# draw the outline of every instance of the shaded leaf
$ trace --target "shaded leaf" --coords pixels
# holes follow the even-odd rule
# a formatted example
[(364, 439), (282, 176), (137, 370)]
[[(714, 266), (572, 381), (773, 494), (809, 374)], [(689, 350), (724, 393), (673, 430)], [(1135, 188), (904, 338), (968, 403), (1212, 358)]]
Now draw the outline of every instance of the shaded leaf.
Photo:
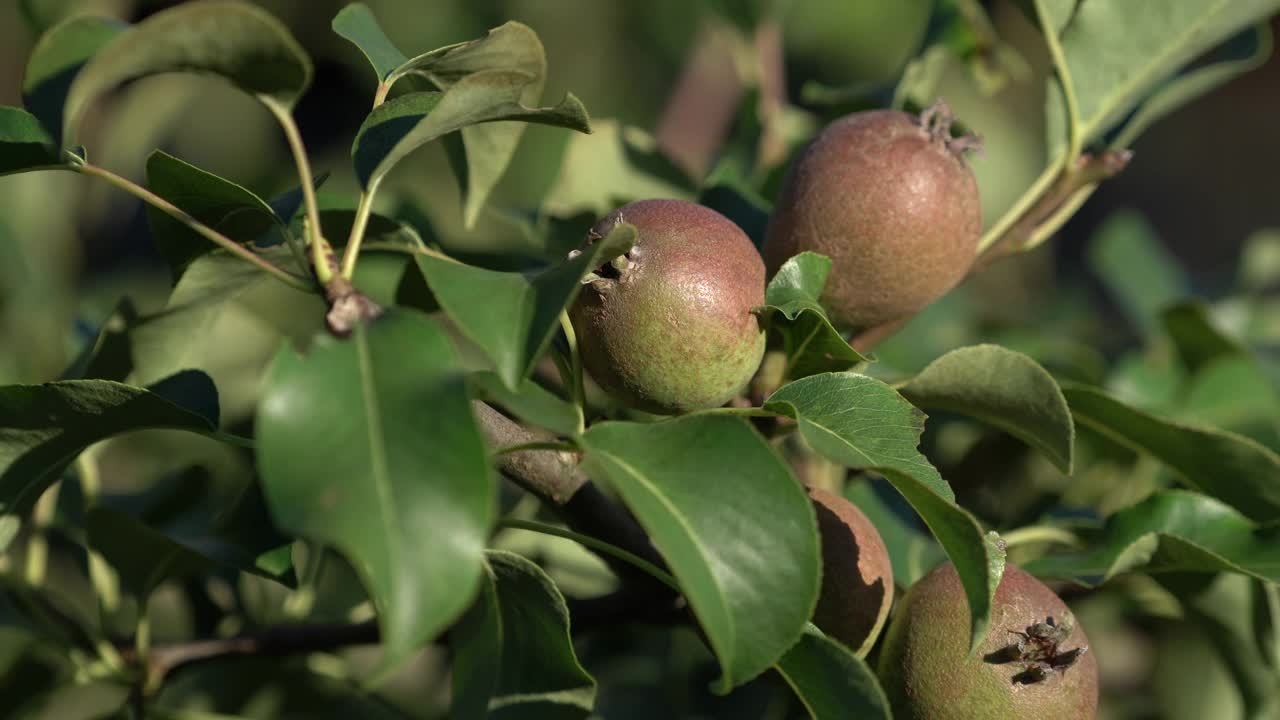
[(77, 357), (64, 371), (59, 380), (88, 379), (99, 379), (117, 381), (124, 381), (133, 369), (132, 353), (129, 340), (129, 331), (137, 319), (137, 312), (132, 301), (126, 297), (121, 299), (112, 313), (103, 323), (91, 341), (87, 343)]
[[(1149, 336), (1156, 331), (1159, 311), (1190, 295), (1189, 284), (1183, 269), (1169, 251), (1162, 245), (1148, 222), (1138, 213), (1126, 211), (1112, 214), (1095, 233), (1090, 241), (1088, 260), (1093, 272), (1099, 276), (1134, 328)], [(1134, 272), (1134, 268), (1142, 268), (1142, 272)]]
[(619, 224), (604, 239), (587, 246), (582, 253), (531, 278), (519, 273), (500, 272), (467, 265), (436, 255), (417, 255), (416, 260), (439, 304), (465, 335), (480, 347), (492, 361), (499, 376), (510, 390), (517, 388), (544, 352), (559, 323), (561, 312), (573, 302), (581, 288), (581, 280), (589, 272), (630, 249), (635, 240), (636, 230), (632, 225)]
[(371, 10), (363, 3), (356, 2), (345, 6), (333, 19), (331, 25), (334, 32), (351, 42), (366, 56), (378, 77), (379, 82), (387, 82), (395, 70), (406, 63), (408, 59), (385, 34)]
[(24, 104), (35, 115), (54, 138), (56, 144), (60, 144), (63, 127), (63, 109), (71, 84), (81, 69), (98, 51), (129, 26), (113, 19), (88, 15), (80, 15), (66, 20), (51, 28), (39, 38), (28, 59), (22, 87)]
[[(258, 455), (265, 493), (272, 515), (283, 530), (333, 545), (347, 557), (359, 573), (378, 610), (387, 667), (397, 664), (456, 618), (472, 599), (481, 575), (482, 552), (494, 515), (494, 480), (452, 347), (436, 323), (414, 312), (390, 310), (343, 342), (322, 335), (304, 356), (283, 348), (269, 371), (257, 419)], [(418, 552), (425, 542), (432, 544), (430, 553)]]
[(1216, 328), (1210, 318), (1208, 308), (1199, 301), (1182, 302), (1166, 308), (1161, 312), (1159, 318), (1187, 370), (1194, 373), (1204, 368), (1207, 364), (1227, 356), (1247, 354), (1245, 347)]
[(1026, 570), (1040, 576), (1069, 578), (1090, 586), (1099, 585), (1122, 572), (1185, 572), (1208, 573), (1229, 572), (1245, 574), (1271, 583), (1280, 582), (1280, 533), (1274, 527), (1264, 531), (1238, 511), (1215, 499), (1191, 491), (1172, 490), (1158, 493), (1109, 517), (1105, 525), (1082, 551), (1041, 557), (1025, 564)]
[(494, 550), (486, 551), (486, 571), (478, 601), (450, 632), (450, 644), (454, 653), (452, 718), (584, 718), (592, 711), (597, 683), (582, 667), (575, 654), (569, 630), (570, 617), (563, 597), (549, 576), (534, 563), (515, 553)]
[(887, 699), (870, 667), (846, 647), (822, 634), (817, 628), (809, 624), (799, 640), (777, 664), (778, 671), (792, 688), (814, 720), (833, 720), (845, 718), (876, 719), (888, 720), (892, 717)]
[(852, 348), (832, 325), (819, 301), (831, 267), (830, 259), (822, 255), (806, 251), (788, 260), (769, 283), (766, 292), (766, 310), (770, 312), (770, 328), (781, 335), (788, 363), (784, 377), (796, 379), (824, 372), (841, 372), (868, 360)]
[(114, 38), (97, 52), (76, 77), (67, 95), (63, 125), (63, 142), (74, 142), (78, 124), (89, 103), (100, 94), (128, 81), (165, 72), (192, 72), (220, 76), (246, 92), (291, 107), (310, 84), (312, 72), (311, 60), (283, 24), (264, 10), (238, 0), (209, 0), (160, 11)]
[[(273, 208), (264, 200), (242, 186), (196, 167), (157, 149), (149, 156), (146, 167), (148, 187), (151, 191), (183, 210), (202, 223), (239, 243), (247, 243), (257, 240), (279, 224)], [(175, 283), (195, 258), (217, 249), (216, 245), (167, 213), (147, 205), (146, 210), (153, 237), (159, 250), (169, 264)]]
[(922, 409), (939, 409), (973, 417), (1015, 436), (1044, 453), (1053, 464), (1065, 473), (1071, 473), (1074, 436), (1074, 426), (1068, 405), (1057, 383), (1047, 371), (1026, 355), (994, 345), (977, 345), (952, 351), (934, 361), (914, 377), (896, 387), (902, 395)]
[(901, 587), (909, 587), (929, 571), (946, 560), (946, 554), (931, 535), (909, 503), (884, 479), (871, 477), (851, 484), (845, 489), (845, 497), (856, 505), (868, 518), (876, 528), (884, 543), (892, 565), (894, 583)]
[(52, 138), (41, 125), (36, 117), (19, 108), (0, 106), (0, 176), (12, 173), (61, 165), (61, 156)]
[(820, 560), (813, 509), (800, 485), (768, 444), (743, 419), (703, 413), (657, 423), (604, 422), (592, 426), (583, 437), (584, 467), (593, 478), (608, 480), (640, 522), (675, 575), (723, 670), (715, 688), (722, 693), (747, 681), (773, 665), (797, 641), (814, 608), (818, 590)]
[(396, 163), (421, 146), (448, 133), (479, 123), (510, 120), (551, 125), (589, 132), (590, 126), (586, 111), (579, 100), (570, 93), (557, 107), (533, 108), (522, 104), (523, 93), (530, 79), (527, 73), (505, 70), (491, 70), (474, 73), (463, 78), (443, 93), (425, 92), (403, 95), (380, 105), (366, 119), (357, 134), (352, 153), (357, 175), (365, 188), (376, 185)]
[(968, 599), (972, 617), (971, 647), (976, 647), (987, 634), (994, 591), (1003, 570), (1003, 553), (985, 538), (980, 525), (970, 514), (955, 504), (952, 490), (917, 448), (925, 415), (880, 380), (852, 373), (825, 373), (786, 384), (765, 401), (764, 409), (795, 419), (803, 437), (814, 450), (833, 461), (852, 468), (881, 474), (904, 496), (932, 532), (958, 570)]
[(168, 428), (213, 435), (218, 428), (218, 398), (212, 382), (206, 374), (191, 370), (180, 372), (146, 388), (105, 380), (67, 380), (35, 385), (13, 385), (0, 388), (0, 513), (25, 514), (36, 500), (85, 447), (109, 437), (134, 430)]
[(563, 436), (574, 437), (582, 432), (584, 421), (580, 407), (561, 398), (531, 380), (523, 380), (515, 390), (510, 390), (496, 374), (489, 372), (477, 372), (469, 376), (468, 381), (478, 397), (497, 404), (523, 421), (545, 428)]
[(1169, 421), (1133, 408), (1095, 388), (1065, 383), (1063, 390), (1077, 423), (1086, 426), (1123, 445), (1150, 455), (1170, 468), (1190, 486), (1225, 502), (1254, 520), (1265, 523), (1280, 519), (1280, 456), (1253, 440), (1228, 432)]
[(89, 545), (102, 555), (117, 572), (124, 587), (143, 603), (157, 586), (166, 579), (196, 576), (207, 572), (214, 564), (210, 559), (144, 524), (127, 514), (101, 506), (95, 506), (89, 510), (86, 521)]

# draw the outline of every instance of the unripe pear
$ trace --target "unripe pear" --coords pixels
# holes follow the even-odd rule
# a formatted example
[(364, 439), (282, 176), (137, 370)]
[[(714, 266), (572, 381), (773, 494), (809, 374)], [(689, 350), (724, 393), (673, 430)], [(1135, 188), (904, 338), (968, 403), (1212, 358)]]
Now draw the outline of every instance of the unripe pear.
[(813, 618), (814, 624), (860, 656), (864, 656), (878, 637), (892, 604), (894, 588), (891, 562), (882, 538), (874, 526), (856, 505), (836, 494), (810, 487), (808, 492), (815, 508), (821, 540), (823, 573), (821, 592)]
[(1095, 656), (1088, 651), (1088, 639), (1060, 598), (1043, 583), (1015, 566), (1007, 565), (994, 597), (990, 628), (976, 655), (969, 655), (970, 613), (966, 596), (954, 566), (948, 562), (923, 577), (908, 590), (888, 627), (877, 671), (898, 720), (1031, 720), (1054, 719), (1092, 720), (1097, 713), (1098, 679)]
[(609, 214), (588, 233), (588, 242), (603, 237), (618, 223), (630, 223), (638, 230), (632, 251), (593, 272), (570, 311), (585, 369), (606, 392), (634, 408), (656, 413), (671, 414), (722, 406), (740, 392), (759, 367), (765, 348), (765, 335), (755, 311), (764, 304), (764, 263), (751, 241), (738, 226), (714, 210), (687, 201), (662, 199), (633, 202)]
[(835, 325), (848, 330), (865, 330), (913, 315), (959, 283), (973, 264), (982, 228), (981, 209), (977, 183), (962, 154), (977, 145), (976, 137), (951, 138), (951, 113), (941, 101), (918, 116), (895, 110), (875, 110), (850, 114), (831, 123), (805, 148), (790, 167), (768, 227), (764, 255), (771, 275), (789, 258), (806, 250), (829, 256), (833, 264), (821, 299)]

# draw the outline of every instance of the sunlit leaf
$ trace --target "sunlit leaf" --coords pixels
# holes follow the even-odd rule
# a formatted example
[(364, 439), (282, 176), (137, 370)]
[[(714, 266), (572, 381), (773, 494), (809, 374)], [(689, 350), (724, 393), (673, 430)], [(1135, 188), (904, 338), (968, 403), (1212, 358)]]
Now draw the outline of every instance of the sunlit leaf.
[(371, 10), (362, 2), (348, 4), (334, 18), (331, 25), (335, 32), (352, 43), (366, 56), (376, 73), (380, 82), (387, 82), (395, 70), (405, 64), (408, 59), (385, 34)]
[(769, 283), (766, 292), (766, 310), (770, 312), (772, 330), (782, 336), (784, 350), (788, 359), (785, 377), (795, 379), (825, 372), (837, 372), (847, 370), (868, 359), (851, 347), (831, 324), (819, 300), (831, 268), (831, 259), (816, 253), (804, 252), (788, 260)]

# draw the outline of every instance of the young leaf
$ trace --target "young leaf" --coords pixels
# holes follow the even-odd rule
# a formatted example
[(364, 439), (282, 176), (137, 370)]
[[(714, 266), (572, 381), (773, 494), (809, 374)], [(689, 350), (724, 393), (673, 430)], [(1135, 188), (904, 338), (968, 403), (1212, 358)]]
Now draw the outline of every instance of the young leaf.
[(486, 551), (486, 571), (478, 600), (450, 632), (450, 644), (454, 653), (452, 718), (586, 718), (593, 708), (597, 683), (582, 667), (575, 654), (569, 630), (570, 617), (563, 597), (549, 576), (534, 563), (515, 553), (494, 550)]
[(62, 137), (64, 142), (75, 142), (78, 124), (89, 103), (97, 96), (127, 81), (166, 72), (191, 72), (218, 75), (248, 93), (266, 98), (290, 108), (311, 82), (312, 68), (310, 59), (285, 26), (266, 11), (239, 0), (209, 0), (160, 11), (116, 37), (100, 49), (79, 72), (67, 94)]
[(675, 575), (723, 671), (715, 689), (722, 693), (749, 680), (776, 663), (798, 639), (816, 604), (820, 565), (814, 512), (803, 490), (768, 444), (741, 419), (704, 413), (657, 423), (606, 422), (592, 426), (583, 437), (584, 465), (589, 475), (609, 481), (643, 526)]
[(766, 310), (770, 311), (772, 329), (781, 334), (788, 361), (785, 377), (795, 379), (825, 372), (837, 372), (847, 370), (868, 359), (851, 347), (831, 324), (819, 300), (831, 267), (830, 259), (817, 253), (804, 252), (786, 261), (769, 283), (766, 292)]
[(112, 19), (81, 14), (66, 20), (53, 27), (41, 36), (29, 56), (23, 81), (23, 101), (59, 144), (63, 127), (63, 110), (68, 91), (81, 68), (104, 46), (127, 28), (127, 24)]
[(589, 132), (590, 126), (586, 110), (578, 99), (569, 93), (557, 107), (545, 108), (526, 107), (523, 103), (524, 90), (532, 78), (525, 72), (505, 70), (488, 70), (465, 76), (443, 93), (426, 92), (404, 95), (386, 102), (371, 112), (358, 131), (352, 152), (356, 173), (365, 189), (376, 185), (394, 165), (410, 153), (430, 141), (467, 126), (488, 122), (514, 120), (544, 124)]
[(1022, 354), (994, 345), (978, 345), (955, 350), (937, 359), (914, 377), (896, 388), (902, 395), (922, 409), (939, 409), (971, 416), (1011, 434), (1043, 452), (1052, 463), (1065, 473), (1071, 473), (1074, 426), (1068, 405), (1054, 378), (1032, 359)]
[(1212, 498), (1191, 491), (1173, 490), (1158, 493), (1109, 517), (1105, 526), (1084, 551), (1040, 557), (1024, 565), (1027, 571), (1040, 576), (1070, 578), (1088, 586), (1100, 585), (1119, 574), (1128, 572), (1239, 573), (1273, 583), (1280, 582), (1280, 535), (1275, 527), (1261, 529), (1238, 511)]
[(19, 108), (0, 106), (0, 177), (12, 173), (45, 168), (62, 164), (61, 156), (53, 140), (41, 125), (36, 117)]
[(917, 448), (925, 415), (881, 381), (853, 373), (829, 373), (806, 377), (783, 386), (765, 402), (764, 409), (795, 419), (802, 435), (816, 451), (837, 463), (883, 475), (908, 501), (935, 536), (956, 567), (966, 591), (972, 618), (971, 647), (976, 647), (987, 634), (994, 591), (1003, 570), (1003, 554), (986, 539), (976, 519), (954, 503), (954, 492)]
[[(305, 356), (284, 347), (270, 368), (257, 418), (258, 458), (271, 515), (283, 530), (335, 546), (354, 564), (378, 609), (387, 666), (395, 665), (457, 618), (471, 600), (480, 578), (483, 548), (493, 521), (495, 488), (484, 445), (472, 417), (470, 401), (449, 340), (433, 321), (415, 312), (391, 310), (377, 320), (359, 327), (348, 341), (318, 337)], [(432, 551), (419, 552), (426, 542)]]
[(366, 56), (378, 77), (380, 83), (387, 83), (393, 72), (409, 60), (385, 34), (372, 12), (364, 3), (356, 2), (346, 6), (333, 18), (331, 25), (333, 30), (354, 45)]
[(107, 380), (69, 380), (36, 385), (13, 385), (0, 388), (0, 514), (25, 514), (40, 495), (86, 447), (109, 437), (134, 430), (165, 428), (213, 435), (218, 427), (218, 397), (211, 379), (201, 371), (189, 370), (175, 374), (145, 389)]
[(844, 718), (856, 718), (870, 720), (890, 720), (891, 715), (887, 699), (870, 667), (847, 648), (822, 634), (820, 630), (809, 624), (800, 639), (777, 664), (777, 670), (792, 688), (814, 720), (836, 720)]
[(416, 260), (439, 304), (464, 334), (481, 348), (493, 362), (498, 375), (510, 390), (515, 390), (528, 375), (547, 346), (558, 325), (561, 312), (574, 301), (581, 287), (581, 280), (589, 272), (630, 249), (635, 239), (635, 226), (622, 224), (615, 227), (606, 238), (587, 246), (582, 253), (529, 279), (519, 273), (499, 272), (467, 265), (435, 255), (418, 255)]
[[(153, 192), (186, 212), (204, 224), (233, 240), (243, 243), (255, 241), (279, 224), (275, 213), (268, 203), (242, 186), (196, 167), (157, 149), (149, 156), (146, 167), (148, 186)], [(169, 263), (175, 283), (196, 258), (214, 250), (218, 247), (168, 214), (148, 205), (146, 210), (153, 237), (160, 252)]]
[(1187, 425), (1163, 419), (1130, 407), (1095, 388), (1073, 384), (1063, 384), (1063, 390), (1077, 423), (1088, 427), (1123, 445), (1147, 454), (1168, 466), (1189, 485), (1232, 506), (1256, 522), (1268, 523), (1280, 519), (1280, 455), (1250, 439), (1224, 431)]
[(581, 409), (578, 405), (565, 401), (548, 390), (530, 380), (525, 380), (514, 390), (509, 390), (500, 377), (493, 372), (477, 372), (469, 376), (468, 381), (477, 396), (501, 406), (522, 420), (567, 437), (574, 437), (581, 433), (584, 422)]

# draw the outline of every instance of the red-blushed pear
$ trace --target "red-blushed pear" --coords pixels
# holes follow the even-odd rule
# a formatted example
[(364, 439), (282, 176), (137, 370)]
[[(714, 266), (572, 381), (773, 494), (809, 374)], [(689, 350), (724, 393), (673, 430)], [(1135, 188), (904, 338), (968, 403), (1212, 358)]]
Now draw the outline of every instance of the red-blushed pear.
[(918, 116), (895, 110), (864, 111), (840, 118), (823, 129), (790, 166), (768, 228), (764, 252), (770, 275), (790, 257), (807, 250), (828, 256), (833, 264), (821, 299), (835, 325), (854, 332), (869, 329), (913, 315), (964, 279), (974, 261), (982, 227), (978, 185), (963, 156), (965, 151), (977, 146), (976, 137), (951, 138), (951, 112), (941, 100)]
[(823, 576), (820, 596), (813, 618), (814, 624), (860, 656), (865, 656), (880, 633), (892, 604), (894, 587), (891, 562), (882, 538), (874, 526), (856, 505), (839, 495), (810, 487), (808, 492), (815, 509), (821, 540)]
[(626, 222), (638, 228), (633, 249), (592, 273), (570, 312), (585, 369), (606, 392), (633, 408), (666, 415), (722, 406), (740, 392), (758, 369), (765, 349), (765, 334), (754, 311), (764, 304), (765, 278), (763, 261), (751, 241), (737, 225), (714, 210), (682, 200), (658, 199), (629, 203), (606, 216), (588, 233), (588, 242), (604, 237), (616, 224)]
[(1097, 716), (1098, 674), (1095, 656), (1088, 651), (1088, 639), (1061, 599), (1043, 583), (1015, 566), (1007, 565), (994, 597), (990, 628), (977, 653), (969, 655), (970, 615), (966, 596), (954, 566), (948, 562), (923, 577), (908, 590), (890, 623), (880, 655), (878, 673), (897, 720), (1091, 720)]

